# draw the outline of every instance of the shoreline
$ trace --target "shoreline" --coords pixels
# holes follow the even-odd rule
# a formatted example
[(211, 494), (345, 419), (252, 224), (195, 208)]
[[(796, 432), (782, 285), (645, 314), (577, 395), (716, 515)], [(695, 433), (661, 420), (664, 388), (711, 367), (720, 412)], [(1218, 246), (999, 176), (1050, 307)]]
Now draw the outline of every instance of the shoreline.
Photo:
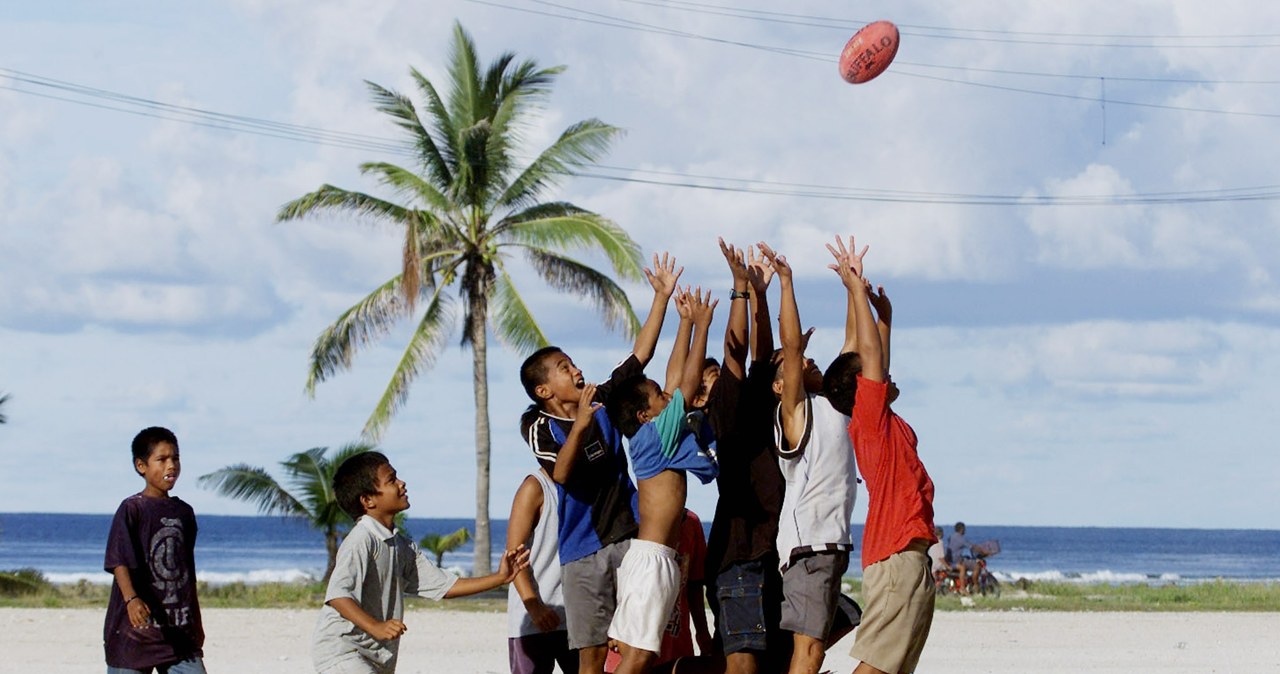
[[(988, 611), (939, 611), (920, 664), (920, 672), (954, 671), (999, 674), (1054, 674), (1079, 671), (1112, 672), (1157, 671), (1176, 674), (1210, 671), (1237, 672), (1270, 671), (1280, 662), (1280, 643), (1272, 637), (1280, 612), (1246, 613), (1194, 612), (1158, 613)], [(314, 609), (250, 609), (204, 608), (202, 612), (206, 631), (205, 659), (210, 671), (310, 673), (310, 637), (318, 612)], [(103, 611), (95, 608), (0, 608), (0, 650), (8, 655), (0, 661), (0, 673), (37, 671), (52, 674), (99, 671), (103, 668), (101, 643)], [(405, 612), (408, 631), (402, 640), (398, 672), (507, 672), (506, 615), (501, 612), (460, 611), (442, 607), (430, 610), (415, 608)], [(823, 669), (848, 673), (857, 664), (847, 653), (855, 638), (853, 634), (831, 648)]]

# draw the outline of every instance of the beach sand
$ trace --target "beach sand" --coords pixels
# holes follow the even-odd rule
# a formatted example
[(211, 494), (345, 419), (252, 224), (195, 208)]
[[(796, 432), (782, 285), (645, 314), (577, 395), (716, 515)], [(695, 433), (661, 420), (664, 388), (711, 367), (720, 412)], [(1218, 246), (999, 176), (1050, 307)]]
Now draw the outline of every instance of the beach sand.
[[(918, 672), (1019, 674), (1080, 672), (1103, 673), (1280, 672), (1280, 640), (1275, 639), (1280, 613), (1048, 613), (974, 612), (938, 612)], [(206, 629), (205, 660), (210, 673), (300, 673), (312, 671), (308, 654), (316, 611), (269, 609), (207, 609), (203, 612)], [(58, 674), (105, 672), (101, 644), (103, 611), (95, 609), (0, 609), (0, 672)], [(431, 609), (410, 611), (404, 619), (410, 630), (403, 638), (398, 673), (507, 673), (506, 614)], [(844, 674), (857, 664), (847, 654), (854, 638), (851, 634), (829, 652), (825, 668)]]

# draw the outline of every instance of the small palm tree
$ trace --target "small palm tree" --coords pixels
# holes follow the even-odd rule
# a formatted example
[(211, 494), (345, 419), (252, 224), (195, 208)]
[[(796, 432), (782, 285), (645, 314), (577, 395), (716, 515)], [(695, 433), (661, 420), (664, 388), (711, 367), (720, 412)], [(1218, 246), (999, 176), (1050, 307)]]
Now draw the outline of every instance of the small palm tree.
[(364, 436), (376, 442), (406, 400), (412, 380), (435, 363), (461, 313), (461, 345), (472, 351), (476, 467), (476, 575), (490, 572), (489, 484), (490, 454), (487, 378), (487, 330), (507, 346), (526, 353), (549, 343), (511, 273), (511, 258), (520, 257), (551, 288), (589, 300), (603, 317), (603, 324), (632, 337), (640, 327), (624, 291), (606, 274), (566, 254), (571, 250), (601, 252), (620, 279), (643, 279), (639, 246), (615, 222), (571, 203), (545, 200), (545, 193), (572, 172), (596, 162), (622, 130), (592, 118), (568, 126), (553, 143), (525, 164), (517, 156), (524, 129), (562, 67), (544, 68), (507, 52), (482, 69), (471, 37), (455, 23), (448, 78), (448, 99), (442, 98), (431, 81), (414, 68), (409, 71), (426, 103), (423, 116), (409, 97), (368, 81), (377, 109), (391, 116), (412, 142), (414, 168), (374, 161), (359, 166), (394, 196), (388, 199), (327, 184), (284, 205), (276, 216), (279, 222), (326, 214), (349, 215), (374, 224), (389, 224), (404, 234), (402, 271), (344, 312), (315, 340), (306, 391), (339, 371), (351, 368), (354, 352), (385, 336), (396, 322), (414, 316), (419, 298), (427, 304), (382, 396), (365, 424)]
[[(0, 409), (9, 400), (10, 396), (9, 394), (0, 395)], [(7, 423), (7, 416), (2, 412), (0, 412), (0, 424)]]
[(260, 513), (302, 519), (324, 533), (329, 558), (323, 580), (326, 584), (335, 568), (340, 526), (350, 525), (353, 520), (338, 506), (333, 489), (333, 477), (337, 467), (350, 457), (372, 450), (372, 446), (364, 444), (348, 444), (327, 457), (327, 448), (319, 447), (294, 454), (281, 463), (289, 490), (262, 468), (243, 464), (231, 465), (198, 478), (198, 485), (234, 499), (256, 504)]
[(453, 551), (471, 540), (471, 533), (464, 527), (449, 534), (427, 534), (419, 542), (420, 547), (434, 554), (436, 559), (437, 567), (443, 567), (443, 557), (445, 553)]

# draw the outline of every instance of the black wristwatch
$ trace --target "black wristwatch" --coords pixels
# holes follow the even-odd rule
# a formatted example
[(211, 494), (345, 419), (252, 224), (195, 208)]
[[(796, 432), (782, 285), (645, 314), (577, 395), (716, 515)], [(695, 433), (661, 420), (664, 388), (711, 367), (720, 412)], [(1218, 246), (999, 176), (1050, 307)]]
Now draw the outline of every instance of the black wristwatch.
[(750, 295), (750, 290), (739, 291), (735, 289), (731, 289), (730, 296), (730, 300), (743, 299), (749, 299)]

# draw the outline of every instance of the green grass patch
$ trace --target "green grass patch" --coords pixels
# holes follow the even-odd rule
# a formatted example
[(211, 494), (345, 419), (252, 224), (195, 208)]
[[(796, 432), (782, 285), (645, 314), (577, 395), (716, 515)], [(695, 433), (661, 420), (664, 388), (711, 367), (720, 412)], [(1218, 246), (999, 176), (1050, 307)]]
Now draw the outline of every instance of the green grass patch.
[[(936, 605), (939, 611), (1131, 611), (1280, 612), (1280, 582), (1232, 582), (1219, 580), (1193, 584), (1158, 583), (1154, 584), (1082, 584), (1021, 581), (1003, 586), (1001, 596), (974, 596), (968, 602), (957, 596), (938, 597)], [(0, 607), (106, 608), (111, 586), (85, 582), (52, 584), (35, 570), (0, 571)], [(319, 582), (209, 585), (203, 582), (197, 586), (201, 604), (205, 608), (271, 608), (318, 609), (322, 604), (325, 586)], [(443, 609), (501, 613), (506, 610), (506, 590), (496, 590), (472, 597), (437, 601), (408, 597), (405, 604), (412, 609)], [(846, 592), (863, 604), (860, 580), (845, 580)]]

